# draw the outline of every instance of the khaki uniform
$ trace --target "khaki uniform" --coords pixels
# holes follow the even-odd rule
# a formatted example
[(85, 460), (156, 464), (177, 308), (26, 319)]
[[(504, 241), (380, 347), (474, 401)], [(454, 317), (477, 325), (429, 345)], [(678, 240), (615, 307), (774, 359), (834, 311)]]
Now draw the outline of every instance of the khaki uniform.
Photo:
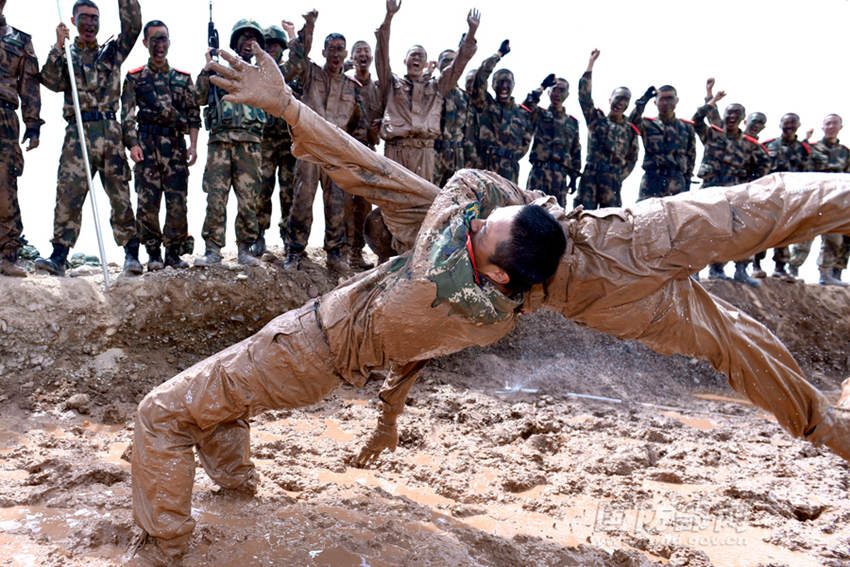
[[(765, 327), (711, 295), (687, 276), (710, 261), (752, 254), (763, 243), (778, 244), (825, 230), (850, 231), (845, 211), (850, 205), (850, 178), (775, 175), (745, 186), (639, 203), (635, 208), (566, 213), (550, 198), (539, 198), (486, 171), (462, 170), (443, 191), (346, 136), (294, 99), (284, 113), (293, 128), (295, 156), (328, 166), (340, 187), (375, 201), (400, 244), (413, 250), (354, 278), (302, 308), (277, 317), (256, 334), (187, 369), (146, 396), (137, 412), (133, 458), (134, 520), (169, 553), (184, 549), (195, 523), (190, 514), (194, 467), (193, 446), (210, 477), (224, 487), (250, 486), (256, 479), (250, 459), (248, 417), (272, 408), (298, 407), (319, 401), (344, 381), (360, 387), (374, 368), (392, 368), (380, 394), (384, 411), (399, 414), (411, 385), (427, 359), (498, 340), (512, 329), (521, 307), (530, 311), (543, 305), (585, 325), (625, 339), (637, 339), (665, 355), (676, 352), (704, 358), (729, 376), (733, 388), (773, 414), (793, 436), (808, 434), (826, 413), (827, 402), (805, 379), (790, 354)], [(560, 220), (569, 241), (557, 273), (545, 287), (537, 286), (529, 294), (507, 297), (485, 281), (479, 286), (465, 244), (470, 220), (502, 206), (533, 202), (544, 205)]]
[(441, 115), (444, 98), (454, 89), (468, 62), (477, 51), (476, 41), (467, 37), (461, 42), (456, 58), (442, 71), (437, 79), (424, 74), (417, 78), (405, 76), (400, 78), (392, 73), (389, 61), (390, 26), (386, 21), (376, 30), (377, 43), (375, 60), (379, 83), (384, 93), (383, 97), (386, 102), (381, 128), (381, 138), (385, 140), (385, 155), (425, 179), (433, 180), (435, 170), (435, 160), (434, 141), (441, 136)]
[(512, 96), (505, 104), (501, 104), (487, 90), (488, 79), (501, 57), (497, 52), (483, 62), (476, 73), (470, 97), (478, 118), (478, 156), (481, 167), (494, 172), (517, 184), (519, 175), (519, 160), (528, 152), (535, 129), (535, 116), (531, 110), (516, 104)]
[(674, 117), (667, 121), (657, 118), (642, 118), (645, 105), (637, 102), (628, 120), (639, 129), (644, 145), (644, 160), (642, 166), (645, 172), (640, 185), (638, 201), (651, 197), (663, 197), (675, 195), (689, 190), (695, 164), (696, 153), (695, 130), (691, 121)]
[(42, 121), (39, 116), (41, 106), (38, 63), (29, 35), (8, 25), (4, 16), (0, 16), (0, 90), (0, 259), (15, 261), (22, 244), (22, 221), (17, 195), (17, 178), (22, 174), (24, 165), (23, 156), (19, 143), (20, 129), (16, 110), (20, 99), (21, 112), (27, 132), (34, 138), (38, 138)]
[[(330, 74), (323, 68), (308, 59), (308, 53), (300, 36), (289, 44), (289, 56), (286, 66), (286, 80), (298, 80), (303, 92), (302, 101), (328, 121), (350, 133), (354, 132), (361, 124), (363, 112), (358, 83), (342, 73)], [(313, 216), (312, 208), (319, 182), (322, 186), (325, 220), (324, 248), (328, 251), (341, 251), (346, 242), (345, 205), (343, 192), (324, 171), (314, 163), (297, 160), (294, 173), (295, 183), (288, 233), (290, 252), (302, 253), (306, 247), (311, 229)], [(312, 37), (306, 43), (312, 43)]]
[(576, 207), (580, 205), (589, 210), (604, 207), (621, 206), (621, 185), (634, 168), (638, 155), (640, 131), (623, 117), (617, 120), (605, 115), (602, 110), (596, 107), (592, 99), (592, 72), (585, 72), (579, 82), (579, 101), (588, 129), (588, 142), (587, 159), (574, 203)]
[[(144, 160), (134, 166), (134, 176), (138, 202), (136, 215), (140, 242), (150, 247), (182, 248), (188, 237), (187, 211), (188, 169), (185, 135), (191, 129), (199, 129), (201, 125), (199, 106), (196, 101), (196, 92), (190, 74), (169, 67), (157, 68), (150, 60), (147, 65), (129, 72), (125, 79), (122, 94), (122, 125), (124, 132), (124, 144), (129, 149), (137, 145), (142, 148)], [(166, 213), (164, 229), (160, 228), (159, 213), (163, 195), (165, 199)]]
[[(123, 143), (122, 128), (117, 120), (121, 88), (120, 67), (132, 49), (142, 29), (141, 14), (138, 0), (118, 0), (121, 28), (120, 34), (102, 46), (82, 44), (78, 37), (70, 47), (92, 175), (99, 174), (111, 206), (110, 222), (116, 243), (122, 247), (136, 237), (136, 225), (131, 203), (128, 183), (131, 175)], [(41, 72), (42, 85), (53, 91), (64, 93), (63, 115), (68, 123), (59, 164), (57, 190), (52, 243), (72, 248), (79, 236), (83, 205), (89, 189), (78, 135), (70, 81), (64, 53), (53, 45)]]

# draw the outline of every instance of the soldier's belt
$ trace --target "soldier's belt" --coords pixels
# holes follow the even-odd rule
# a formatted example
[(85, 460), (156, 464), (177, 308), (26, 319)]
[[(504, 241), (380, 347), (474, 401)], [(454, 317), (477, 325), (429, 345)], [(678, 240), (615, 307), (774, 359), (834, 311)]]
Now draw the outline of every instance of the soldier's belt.
[(434, 149), (437, 151), (441, 151), (451, 149), (457, 150), (462, 148), (462, 142), (457, 141), (441, 140), (434, 140)]
[(494, 144), (488, 144), (485, 149), (486, 155), (496, 156), (508, 159), (515, 162), (519, 161), (521, 156), (516, 152), (497, 146)]
[(13, 111), (17, 109), (17, 104), (8, 102), (4, 100), (0, 100), (0, 108), (2, 108)]
[(152, 136), (170, 137), (182, 135), (182, 133), (175, 128), (170, 127), (166, 127), (150, 124), (138, 124), (137, 128), (141, 137)]
[(405, 138), (396, 138), (386, 141), (386, 144), (392, 146), (423, 148), (432, 148), (436, 145), (434, 139), (417, 138), (407, 137)]
[(683, 172), (680, 168), (671, 166), (663, 166), (649, 165), (644, 167), (644, 170), (648, 173), (662, 175), (673, 173), (683, 174)]
[(587, 163), (585, 167), (585, 171), (593, 171), (609, 173), (618, 173), (621, 169), (607, 164), (597, 163)]
[(569, 169), (560, 162), (550, 160), (545, 161), (536, 160), (531, 162), (534, 167), (537, 167), (550, 170), (557, 171), (564, 173), (568, 173)]
[[(112, 111), (101, 112), (99, 111), (85, 111), (81, 112), (82, 122), (90, 122), (106, 120), (116, 120), (116, 112)], [(70, 123), (74, 122), (75, 118), (72, 116), (65, 119)]]

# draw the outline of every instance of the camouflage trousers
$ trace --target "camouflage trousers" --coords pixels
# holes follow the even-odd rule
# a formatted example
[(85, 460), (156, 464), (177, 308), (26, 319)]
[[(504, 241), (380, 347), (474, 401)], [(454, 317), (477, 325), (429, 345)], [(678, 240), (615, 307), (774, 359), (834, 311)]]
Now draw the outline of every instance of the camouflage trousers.
[(683, 192), (689, 190), (690, 186), (689, 181), (680, 171), (671, 168), (660, 170), (646, 170), (642, 178), (639, 191), (638, 201), (654, 197), (665, 197), (675, 195)]
[(449, 179), (459, 170), (465, 167), (463, 146), (461, 142), (450, 142), (442, 141), (440, 150), (436, 152), (433, 182), (436, 186), (441, 188), (445, 186)]
[[(187, 211), (188, 170), (185, 140), (183, 136), (164, 136), (141, 134), (140, 139), (144, 160), (134, 166), (135, 189), (137, 193), (137, 222), (139, 238), (143, 245), (157, 247), (163, 244), (167, 247), (181, 245), (188, 236)], [(164, 228), (160, 229), (160, 208), (164, 196), (166, 212)]]
[(791, 247), (784, 247), (786, 260), (789, 266), (799, 269), (808, 257), (814, 240), (810, 240), (796, 243)]
[(485, 153), (482, 159), (483, 169), (494, 172), (516, 184), (519, 176), (519, 165), (518, 160), (514, 160), (510, 158), (500, 156), (490, 153)]
[(620, 172), (591, 170), (586, 169), (580, 180), (577, 194), (574, 200), (574, 207), (582, 206), (588, 210), (606, 207), (621, 207), (621, 185)]
[(542, 166), (534, 164), (527, 180), (527, 190), (537, 190), (556, 197), (558, 204), (566, 208), (566, 202), (568, 183), (568, 176), (565, 170)]
[[(791, 248), (788, 246), (774, 248), (772, 259), (776, 264), (789, 265), (793, 266), (794, 264), (792, 258)], [(755, 261), (760, 262), (766, 258), (767, 251), (763, 251), (755, 254)], [(801, 265), (808, 253), (808, 249), (807, 248), (803, 259), (797, 267)]]
[(289, 221), (288, 232), (290, 250), (295, 253), (301, 253), (307, 246), (313, 218), (313, 203), (320, 182), (322, 187), (325, 222), (324, 249), (328, 251), (342, 249), (346, 241), (345, 205), (343, 192), (318, 165), (297, 159), (295, 167), (293, 202)]
[[(120, 124), (115, 119), (85, 122), (84, 127), (93, 179), (99, 173), (102, 184), (110, 202), (111, 210), (110, 221), (115, 241), (119, 246), (123, 246), (136, 237), (137, 231), (130, 197), (129, 182), (131, 172), (127, 162)], [(69, 123), (66, 127), (66, 132), (59, 164), (56, 202), (54, 214), (54, 234), (51, 243), (73, 247), (79, 237), (83, 207), (88, 191), (85, 168), (76, 123)]]
[(264, 232), (271, 227), (272, 207), (272, 199), (276, 181), (279, 185), (280, 220), (279, 225), (281, 235), (284, 240), (289, 221), (293, 200), (294, 172), (296, 160), (291, 153), (291, 138), (264, 137), (261, 143), (262, 161), (262, 182), (257, 211), (257, 219), (260, 233)]
[(850, 237), (842, 234), (825, 234), (821, 236), (822, 241), (820, 254), (818, 260), (818, 266), (824, 268), (842, 270), (847, 268), (848, 262), (848, 255), (850, 255)]
[(211, 245), (220, 249), (225, 246), (227, 202), (232, 185), (237, 199), (237, 215), (235, 226), (237, 243), (251, 244), (258, 238), (257, 207), (257, 198), (261, 184), (260, 172), (261, 166), (261, 157), (260, 144), (256, 142), (239, 142), (218, 141), (209, 143), (207, 162), (204, 173), (202, 186), (207, 198), (206, 214), (202, 230), (202, 237), (209, 248)]
[(347, 193), (344, 193), (344, 214), (346, 226), (346, 237), (347, 245), (352, 253), (357, 253), (362, 251), (366, 243), (364, 236), (364, 227), (367, 216), (372, 209), (372, 205), (365, 198)]
[(433, 148), (433, 140), (414, 138), (397, 139), (385, 142), (385, 156), (426, 180), (434, 179), (435, 169), (436, 153)]
[(15, 256), (21, 246), (22, 226), (21, 214), (17, 194), (17, 178), (21, 175), (23, 168), (23, 157), (21, 149), (18, 143), (19, 131), (19, 123), (15, 112), (4, 108), (0, 108), (0, 258), (9, 258)]

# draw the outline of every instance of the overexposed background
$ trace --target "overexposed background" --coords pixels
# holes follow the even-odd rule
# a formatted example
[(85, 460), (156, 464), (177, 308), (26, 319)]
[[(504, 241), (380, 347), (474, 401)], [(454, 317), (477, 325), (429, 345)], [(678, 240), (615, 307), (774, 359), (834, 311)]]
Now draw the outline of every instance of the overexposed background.
[[(808, 128), (815, 128), (814, 140), (820, 139), (822, 117), (831, 112), (850, 117), (849, 79), (841, 66), (848, 52), (848, 38), (840, 32), (850, 13), (847, 0), (822, 0), (806, 3), (789, 0), (686, 2), (668, 0), (571, 2), (490, 0), (477, 5), (483, 14), (477, 36), (479, 48), (469, 68), (495, 52), (503, 38), (510, 38), (512, 50), (501, 63), (515, 72), (517, 83), (514, 94), (520, 102), (550, 71), (567, 78), (572, 86), (566, 109), (580, 120), (583, 146), (586, 150), (586, 130), (577, 99), (577, 85), (592, 48), (602, 50), (594, 72), (595, 102), (607, 112), (607, 96), (617, 85), (629, 86), (635, 99), (650, 85), (673, 84), (679, 91), (678, 117), (689, 118), (703, 102), (706, 77), (715, 76), (718, 89), (730, 93), (720, 105), (740, 101), (749, 112), (759, 110), (769, 117), (761, 141), (778, 136), (780, 115), (792, 111), (802, 116), (801, 139)], [(295, 0), (284, 3), (245, 0), (238, 2), (216, 0), (212, 9), (223, 47), (228, 46), (231, 27), (239, 18), (252, 18), (267, 26), (289, 18), (300, 30), (303, 13), (314, 7), (319, 10), (312, 56), (320, 65), (322, 40), (330, 32), (344, 33), (350, 45), (362, 38), (374, 45), (374, 31), (385, 15), (385, 1)], [(62, 96), (42, 88), (43, 125), (40, 148), (25, 154), (25, 171), (18, 184), (26, 237), (45, 255), (50, 255), (57, 166), (66, 123), (61, 115)], [(415, 42), (424, 45), (433, 60), (442, 49), (456, 46), (466, 27), (466, 13), (474, 4), (445, 0), (405, 0), (393, 23), (390, 60), (396, 73), (402, 73), (404, 52)], [(197, 76), (203, 66), (209, 8), (207, 0), (141, 0), (143, 23), (157, 18), (169, 25), (172, 41), (169, 59), (173, 66)], [(30, 34), (41, 65), (55, 39), (55, 28), (59, 21), (56, 3), (50, 0), (9, 0), (5, 11), (8, 23)], [(200, 132), (198, 162), (191, 169), (188, 203), (190, 233), (196, 237), (196, 253), (204, 253), (200, 236), (206, 201), (200, 186), (206, 157), (206, 131)], [(109, 204), (98, 179), (94, 180), (108, 259), (121, 263), (124, 252), (115, 245), (108, 222)], [(100, 42), (120, 32), (117, 0), (99, 1), (101, 15)], [(74, 250), (97, 255), (94, 224), (89, 203), (85, 204), (81, 236)], [(624, 206), (635, 201), (642, 171), (639, 163), (622, 190)], [(139, 39), (121, 74), (147, 62), (147, 53)], [(323, 230), (322, 212), (317, 205), (310, 245), (321, 246)], [(819, 248), (817, 241), (802, 272), (809, 282), (818, 279), (815, 263)], [(228, 206), (228, 248), (234, 249), (235, 196)], [(276, 196), (271, 229), (266, 233), (269, 245), (280, 244), (276, 224), (279, 219)], [(60, 0), (67, 25), (74, 0)], [(519, 180), (523, 186), (530, 167), (524, 159)], [(645, 115), (656, 115), (652, 102)], [(772, 272), (770, 253), (765, 267)]]

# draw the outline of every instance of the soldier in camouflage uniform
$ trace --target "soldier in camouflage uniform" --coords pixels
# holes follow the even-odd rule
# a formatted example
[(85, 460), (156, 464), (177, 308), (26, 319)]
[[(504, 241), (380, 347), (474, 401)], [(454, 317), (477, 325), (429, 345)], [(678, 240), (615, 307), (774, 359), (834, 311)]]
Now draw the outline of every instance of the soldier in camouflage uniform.
[(744, 133), (749, 136), (757, 140), (759, 139), (759, 135), (766, 125), (766, 115), (761, 112), (752, 112), (747, 117), (745, 121), (745, 128)]
[[(195, 259), (195, 266), (208, 266), (220, 264), (222, 260), (220, 250), (225, 245), (227, 200), (232, 185), (237, 199), (237, 216), (235, 224), (237, 245), (237, 263), (248, 266), (256, 266), (258, 261), (250, 252), (258, 237), (257, 205), (262, 185), (261, 170), (262, 160), (261, 143), (266, 116), (262, 110), (243, 105), (234, 105), (221, 99), (226, 93), (210, 85), (208, 72), (205, 68), (197, 78), (197, 101), (202, 106), (206, 105), (205, 122), (209, 131), (208, 156), (203, 181), (203, 189), (207, 196), (207, 207), (202, 233), (206, 248), (205, 255)], [(236, 22), (231, 33), (230, 46), (244, 61), (250, 61), (253, 56), (251, 49), (252, 38), (262, 47), (264, 43), (263, 29), (256, 21), (244, 19)], [(213, 58), (209, 50), (206, 55), (208, 64)]]
[[(194, 85), (189, 74), (170, 67), (167, 58), (170, 41), (168, 27), (158, 19), (145, 24), (142, 41), (151, 54), (148, 63), (128, 73), (125, 79), (122, 94), (122, 125), (124, 132), (124, 142), (136, 164), (134, 170), (135, 187), (138, 196), (137, 219), (140, 240), (146, 248), (148, 256), (148, 271), (154, 271), (165, 267), (184, 268), (189, 266), (180, 257), (188, 241), (187, 202), (189, 167), (197, 160), (197, 139), (201, 123)], [(163, 195), (165, 199), (166, 215), (164, 229), (160, 228), (159, 213)], [(185, 133), (189, 134), (190, 144), (187, 150), (185, 139)], [(164, 263), (161, 254), (162, 243), (166, 249)]]
[(20, 128), (16, 111), (19, 99), (25, 128), (24, 141), (29, 141), (27, 152), (39, 146), (40, 127), (44, 123), (40, 118), (41, 101), (39, 87), (38, 62), (29, 35), (7, 24), (3, 11), (7, 0), (0, 0), (0, 51), (0, 274), (17, 277), (25, 277), (27, 272), (16, 264), (23, 241), (21, 216), (17, 196), (17, 179), (23, 172), (23, 156), (19, 143)]
[[(519, 176), (519, 160), (528, 152), (535, 129), (535, 115), (521, 105), (517, 105), (511, 95), (515, 84), (513, 73), (507, 69), (501, 69), (493, 73), (495, 66), (510, 50), (509, 40), (504, 40), (495, 54), (484, 60), (475, 75), (470, 98), (477, 113), (479, 130), (478, 145), (480, 166), (516, 183)], [(492, 87), (496, 94), (495, 99), (487, 90), (487, 79), (493, 74)]]
[[(295, 160), (291, 152), (291, 139), (287, 125), (284, 121), (276, 117), (267, 116), (261, 144), (262, 183), (257, 210), (258, 236), (251, 252), (259, 258), (266, 251), (265, 232), (271, 227), (272, 199), (276, 182), (279, 186), (280, 222), (278, 227), (285, 248), (287, 243), (286, 233), (292, 204)], [(264, 31), (266, 49), (280, 66), (281, 72), (285, 72), (283, 65), (283, 56), (289, 41), (287, 32), (281, 26), (271, 26)]]
[(467, 74), (465, 81), (465, 92), (468, 97), (468, 114), (466, 124), (464, 128), (463, 153), (464, 167), (468, 168), (481, 169), (483, 168), (480, 157), (479, 144), (480, 131), (478, 113), (475, 107), (472, 103), (471, 97), (472, 87), (477, 73), (477, 69), (472, 69)]
[[(745, 183), (754, 176), (759, 177), (768, 173), (769, 167), (769, 159), (767, 153), (757, 140), (744, 134), (739, 127), (745, 116), (745, 110), (742, 105), (734, 103), (727, 106), (723, 115), (724, 129), (712, 123), (707, 125), (706, 121), (716, 109), (716, 103), (726, 95), (722, 91), (712, 97), (707, 104), (699, 108), (693, 117), (694, 127), (704, 146), (703, 159), (699, 169), (698, 176), (703, 179), (703, 188), (724, 187)], [(754, 287), (759, 287), (759, 282), (748, 275), (746, 269), (750, 259), (736, 260), (734, 279)], [(729, 279), (723, 272), (725, 262), (710, 264), (709, 277), (713, 279)]]
[(477, 50), (475, 35), (481, 17), (476, 10), (470, 11), (467, 18), (468, 30), (461, 41), (457, 57), (448, 60), (446, 67), (437, 78), (432, 78), (429, 71), (426, 50), (422, 47), (414, 44), (408, 51), (405, 58), (406, 72), (403, 77), (394, 75), (390, 66), (389, 49), (391, 22), (400, 5), (399, 0), (387, 0), (386, 17), (377, 31), (376, 66), (379, 82), (386, 104), (380, 132), (385, 142), (385, 155), (425, 179), (434, 179), (436, 154), (433, 142), (441, 136), (441, 113), (445, 97), (454, 89), (468, 62)]
[[(812, 153), (812, 149), (806, 141), (798, 141), (796, 133), (800, 125), (800, 117), (794, 113), (788, 113), (783, 116), (780, 122), (781, 137), (765, 141), (764, 145), (770, 157), (770, 168), (769, 173), (782, 172), (801, 172), (810, 170), (810, 157)], [(790, 282), (795, 281), (798, 269), (808, 252), (806, 245), (810, 246), (811, 242), (798, 245), (801, 249), (805, 248), (805, 255), (801, 254), (802, 259), (797, 264), (793, 263), (789, 246), (785, 246), (774, 249), (773, 260), (775, 264), (774, 276)], [(760, 262), (767, 255), (765, 250), (755, 256), (755, 263), (760, 267)], [(791, 270), (786, 270), (787, 264)]]
[[(319, 114), (347, 132), (352, 133), (360, 126), (363, 112), (358, 83), (343, 73), (343, 64), (347, 55), (345, 36), (337, 33), (329, 34), (325, 39), (322, 53), (325, 58), (325, 64), (322, 68), (308, 58), (317, 12), (313, 10), (304, 16), (306, 22), (296, 39), (291, 40), (285, 76), (287, 81), (298, 80), (303, 89), (302, 100)], [(329, 269), (345, 274), (350, 267), (344, 255), (346, 240), (345, 205), (343, 193), (319, 166), (299, 159), (295, 167), (295, 184), (292, 210), (288, 230), (289, 248), (285, 264), (286, 268), (298, 268), (304, 256), (313, 220), (312, 209), (317, 189), (320, 182), (322, 187), (325, 221), (324, 247), (327, 253), (327, 265)]]
[[(126, 157), (121, 126), (117, 119), (121, 88), (120, 67), (132, 49), (142, 28), (139, 0), (118, 0), (121, 30), (117, 38), (99, 47), (96, 37), (99, 29), (99, 9), (91, 0), (78, 0), (74, 5), (72, 22), (80, 33), (70, 48), (91, 169), (93, 178), (98, 172), (111, 205), (110, 221), (116, 243), (125, 249), (124, 274), (142, 274), (142, 267), (138, 259), (139, 241), (128, 185), (131, 173)], [(79, 235), (83, 207), (88, 187), (72, 97), (72, 90), (64, 50), (65, 41), (69, 39), (69, 29), (61, 22), (57, 28), (57, 43), (53, 46), (41, 71), (41, 82), (50, 90), (64, 93), (63, 117), (68, 121), (59, 165), (53, 236), (53, 252), (48, 259), (38, 258), (35, 267), (55, 275), (64, 275), (66, 260)]]
[(579, 184), (578, 193), (574, 201), (574, 207), (582, 206), (586, 209), (594, 209), (604, 207), (621, 206), (621, 187), (623, 182), (633, 170), (637, 160), (640, 131), (623, 117), (632, 95), (627, 87), (619, 87), (612, 92), (609, 100), (610, 110), (607, 116), (596, 107), (592, 99), (592, 71), (600, 52), (595, 49), (591, 52), (587, 68), (579, 82), (579, 102), (588, 127), (588, 149), (586, 165)]
[[(628, 120), (640, 130), (644, 146), (643, 176), (640, 187), (638, 201), (651, 197), (662, 197), (674, 195), (690, 189), (690, 181), (694, 171), (696, 151), (695, 133), (692, 121), (676, 118), (675, 111), (678, 100), (676, 89), (668, 84), (657, 89), (650, 87), (637, 101)], [(651, 98), (656, 98), (655, 102), (659, 112), (658, 118), (642, 118), (643, 112), (646, 105)]]
[[(533, 114), (532, 120), (535, 124), (534, 138), (530, 156), (532, 168), (527, 181), (527, 190), (540, 190), (547, 194), (555, 196), (561, 206), (566, 207), (566, 199), (567, 191), (574, 194), (581, 168), (581, 148), (578, 121), (564, 111), (563, 104), (569, 94), (569, 84), (566, 79), (556, 78), (553, 73), (545, 78), (540, 87), (528, 94), (523, 106)], [(550, 105), (547, 109), (540, 108), (539, 103), (543, 90), (549, 88)]]
[[(839, 142), (838, 136), (843, 124), (842, 118), (836, 114), (830, 114), (824, 117), (823, 126), (824, 137), (812, 147), (813, 152), (811, 156), (811, 171), (838, 173), (850, 173), (850, 150)], [(821, 238), (821, 249), (818, 261), (820, 277), (818, 282), (822, 285), (832, 285), (846, 287), (848, 283), (841, 281), (841, 271), (847, 267), (848, 257), (850, 253), (850, 236), (839, 234), (823, 234)], [(811, 246), (811, 241), (794, 246), (791, 262), (791, 268), (796, 271), (806, 258), (803, 254), (804, 244)]]
[[(436, 154), (435, 169), (433, 181), (438, 187), (442, 187), (453, 176), (455, 172), (465, 167), (464, 146), (464, 139), (470, 117), (470, 103), (468, 94), (457, 85), (444, 96), (440, 120), (440, 137), (433, 143)], [(438, 60), (438, 65), (442, 73), (456, 58), (458, 53), (451, 48), (440, 53)]]

